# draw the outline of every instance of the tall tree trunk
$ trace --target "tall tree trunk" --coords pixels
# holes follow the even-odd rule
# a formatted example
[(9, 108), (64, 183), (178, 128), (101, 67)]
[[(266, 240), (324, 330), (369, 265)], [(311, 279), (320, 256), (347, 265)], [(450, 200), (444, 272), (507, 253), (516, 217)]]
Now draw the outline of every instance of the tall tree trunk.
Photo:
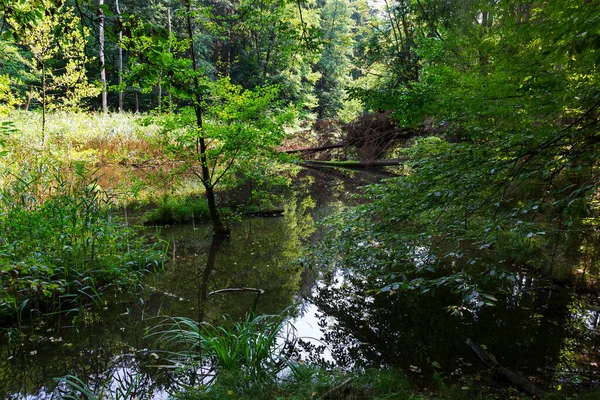
[[(170, 38), (172, 34), (171, 14), (171, 11), (169, 6), (167, 9), (168, 24), (169, 36)], [(169, 84), (169, 91), (168, 95), (169, 101), (169, 112), (173, 112), (173, 106), (171, 90), (170, 83)], [(169, 50), (170, 52), (170, 47)]]
[(41, 67), (42, 65), (42, 122), (42, 144), (45, 144), (46, 140), (46, 132), (45, 130), (46, 122), (47, 96), (46, 87), (46, 70), (45, 65), (42, 61)]
[[(119, 52), (118, 77), (119, 91), (118, 95), (119, 109), (118, 107), (120, 113), (123, 112), (123, 91), (121, 87), (123, 80), (123, 55), (122, 40), (123, 34), (122, 25), (120, 25), (119, 32), (119, 41), (118, 48)], [(116, 11), (119, 19), (120, 19), (121, 15), (119, 4), (118, 0), (115, 0)]]
[[(160, 109), (162, 105), (162, 91), (161, 80), (160, 76), (158, 81), (157, 88), (157, 108)], [(162, 74), (162, 71), (161, 72)]]
[(198, 136), (196, 140), (196, 152), (201, 165), (202, 181), (205, 188), (209, 210), (213, 227), (213, 231), (215, 235), (228, 235), (229, 231), (222, 222), (216, 205), (213, 182), (208, 164), (207, 153), (207, 147), (205, 139), (202, 133), (203, 123), (203, 111), (201, 107), (202, 100), (198, 75), (198, 71), (196, 59), (192, 24), (191, 17), (191, 7), (190, 0), (185, 0), (186, 12), (187, 32), (190, 43), (190, 56), (194, 73), (194, 107), (198, 132)]
[(104, 52), (105, 48), (104, 27), (104, 12), (102, 7), (104, 4), (104, 0), (99, 0), (98, 17), (99, 15), (99, 58), (101, 71), (100, 72), (100, 77), (102, 88), (102, 108), (104, 113), (108, 113), (107, 94), (106, 70), (105, 65), (105, 56)]

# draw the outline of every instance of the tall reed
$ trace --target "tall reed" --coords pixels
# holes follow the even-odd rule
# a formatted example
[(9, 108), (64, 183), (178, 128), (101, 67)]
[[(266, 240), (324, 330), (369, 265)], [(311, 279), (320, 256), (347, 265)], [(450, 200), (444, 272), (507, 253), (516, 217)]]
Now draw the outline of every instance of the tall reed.
[(119, 222), (110, 212), (111, 193), (102, 189), (92, 171), (81, 163), (66, 165), (47, 159), (42, 159), (37, 162), (24, 166), (18, 171), (5, 174), (4, 184), (0, 191), (0, 315), (22, 316), (25, 310), (54, 311), (66, 303), (72, 303), (80, 298), (97, 298), (100, 286), (110, 283), (130, 283), (139, 279), (140, 272), (157, 266), (162, 260), (161, 247), (147, 245), (138, 237), (136, 229)]

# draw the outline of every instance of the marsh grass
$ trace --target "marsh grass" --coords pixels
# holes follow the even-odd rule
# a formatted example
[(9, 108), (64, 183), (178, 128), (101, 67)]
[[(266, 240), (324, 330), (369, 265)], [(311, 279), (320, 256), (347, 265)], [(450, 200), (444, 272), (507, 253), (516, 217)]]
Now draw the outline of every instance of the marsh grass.
[(126, 226), (110, 213), (111, 193), (100, 189), (92, 172), (82, 163), (63, 164), (44, 158), (33, 164), (22, 167), (18, 173), (7, 172), (0, 194), (0, 315), (16, 317), (20, 322), (26, 311), (55, 312), (66, 307), (72, 309), (73, 304), (97, 298), (106, 284), (135, 285), (143, 272), (160, 266), (164, 255), (161, 244), (152, 246), (144, 243), (138, 235), (136, 227)]
[(210, 217), (208, 206), (206, 200), (198, 196), (193, 196), (189, 195), (183, 196), (175, 196), (164, 194), (156, 204), (151, 204), (155, 207), (144, 214), (143, 220), (145, 225), (169, 225), (181, 223), (196, 223), (209, 221)]
[(55, 112), (48, 114), (46, 125), (47, 138), (46, 142), (42, 142), (41, 131), (41, 115), (34, 112), (25, 112), (15, 111), (3, 119), (7, 121), (12, 121), (18, 134), (11, 135), (7, 141), (7, 146), (13, 158), (31, 158), (34, 153), (42, 151), (63, 162), (84, 161), (89, 164), (100, 165), (115, 163), (128, 164), (135, 163), (139, 164), (161, 158), (162, 154), (160, 146), (156, 145), (158, 138), (158, 127), (147, 124), (143, 126), (139, 123), (142, 118), (133, 114), (125, 113), (104, 114)]
[(157, 346), (171, 351), (172, 361), (180, 365), (208, 365), (216, 370), (218, 376), (224, 371), (243, 371), (244, 381), (239, 384), (250, 385), (255, 382), (273, 381), (287, 366), (287, 359), (293, 346), (293, 328), (286, 320), (286, 311), (278, 315), (265, 315), (254, 317), (250, 314), (244, 321), (234, 322), (226, 317), (221, 325), (214, 325), (207, 323), (199, 323), (188, 318), (178, 317), (171, 318), (153, 329), (147, 337), (156, 339)]
[(130, 400), (138, 398), (137, 394), (140, 390), (139, 380), (134, 377), (132, 382), (126, 382), (122, 387), (118, 387), (111, 390), (106, 383), (100, 385), (99, 389), (95, 390), (87, 385), (87, 384), (77, 377), (72, 375), (67, 376), (55, 379), (60, 387), (59, 391), (61, 399), (67, 399), (78, 400), (82, 399), (91, 400)]

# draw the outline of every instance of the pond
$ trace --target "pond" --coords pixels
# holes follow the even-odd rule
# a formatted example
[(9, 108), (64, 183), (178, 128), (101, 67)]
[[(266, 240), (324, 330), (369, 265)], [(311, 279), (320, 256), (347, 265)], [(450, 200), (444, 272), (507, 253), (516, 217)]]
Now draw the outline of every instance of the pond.
[[(498, 301), (494, 307), (481, 307), (476, 312), (450, 313), (446, 305), (457, 303), (457, 294), (442, 290), (430, 295), (396, 291), (373, 294), (384, 285), (375, 278), (341, 270), (325, 272), (311, 271), (295, 262), (310, 242), (319, 239), (315, 222), (327, 215), (341, 210), (359, 186), (375, 179), (367, 175), (304, 170), (297, 176), (296, 189), (280, 216), (246, 217), (234, 223), (231, 236), (225, 240), (213, 240), (209, 226), (193, 224), (168, 228), (149, 228), (145, 234), (149, 240), (166, 240), (169, 244), (168, 261), (161, 270), (147, 276), (144, 285), (126, 290), (107, 292), (100, 305), (90, 305), (72, 312), (29, 319), (21, 334), (15, 329), (5, 329), (0, 338), (0, 399), (59, 399), (55, 378), (74, 374), (92, 387), (109, 384), (113, 391), (136, 384), (144, 389), (139, 398), (164, 399), (186, 384), (197, 383), (198, 371), (179, 374), (145, 336), (150, 328), (164, 322), (166, 316), (182, 316), (217, 324), (227, 315), (234, 320), (242, 320), (255, 305), (257, 314), (276, 314), (290, 308), (293, 323), (303, 344), (302, 358), (343, 368), (396, 366), (424, 385), (430, 384), (434, 372), (449, 380), (486, 370), (468, 345), (468, 339), (486, 347), (503, 364), (543, 387), (572, 384), (593, 385), (599, 380), (600, 344), (598, 328), (600, 308), (586, 296), (579, 296), (524, 273), (517, 273), (507, 286), (493, 289)], [(226, 288), (255, 288), (265, 291), (259, 298), (252, 291), (211, 293)]]
[[(0, 399), (43, 399), (58, 398), (53, 379), (67, 375), (77, 376), (94, 388), (107, 382), (115, 389), (122, 383), (123, 387), (134, 378), (147, 387), (144, 398), (167, 398), (168, 392), (181, 386), (180, 378), (170, 368), (162, 368), (166, 363), (144, 338), (147, 328), (161, 324), (166, 316), (182, 316), (219, 324), (225, 314), (236, 320), (244, 318), (251, 308), (255, 298), (252, 292), (228, 293), (209, 295), (212, 291), (226, 288), (249, 287), (264, 290), (257, 304), (256, 312), (262, 314), (277, 314), (299, 302), (303, 293), (310, 292), (313, 282), (294, 261), (301, 253), (309, 238), (314, 237), (316, 220), (341, 208), (357, 190), (358, 186), (371, 182), (374, 178), (368, 174), (303, 170), (298, 174), (292, 196), (288, 199), (282, 216), (247, 217), (233, 223), (231, 236), (225, 240), (213, 240), (210, 225), (193, 224), (168, 228), (149, 228), (145, 234), (149, 241), (165, 240), (169, 243), (168, 260), (163, 269), (147, 276), (144, 286), (106, 293), (99, 306), (92, 305), (52, 316), (37, 316), (26, 321), (22, 332), (8, 326), (0, 335)], [(199, 315), (203, 307), (205, 316)]]

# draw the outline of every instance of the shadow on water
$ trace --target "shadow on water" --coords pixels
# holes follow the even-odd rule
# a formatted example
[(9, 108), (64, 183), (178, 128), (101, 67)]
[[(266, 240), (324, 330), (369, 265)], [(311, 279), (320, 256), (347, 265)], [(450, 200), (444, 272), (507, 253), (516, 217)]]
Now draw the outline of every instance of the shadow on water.
[(400, 368), (419, 380), (429, 381), (434, 373), (455, 380), (463, 376), (480, 374), (485, 368), (467, 343), (469, 339), (483, 346), (505, 366), (521, 374), (542, 387), (550, 387), (574, 385), (595, 386), (600, 378), (598, 366), (600, 362), (599, 307), (588, 298), (570, 293), (523, 274), (517, 274), (511, 283), (494, 289), (498, 300), (495, 306), (485, 306), (456, 316), (447, 311), (447, 305), (460, 303), (459, 295), (442, 286), (434, 294), (408, 290), (375, 294), (384, 284), (376, 279), (355, 274), (330, 273), (320, 281), (312, 299), (318, 323), (322, 331), (322, 349), (309, 348), (313, 361), (326, 348), (330, 354), (328, 363), (347, 368), (392, 366)]

